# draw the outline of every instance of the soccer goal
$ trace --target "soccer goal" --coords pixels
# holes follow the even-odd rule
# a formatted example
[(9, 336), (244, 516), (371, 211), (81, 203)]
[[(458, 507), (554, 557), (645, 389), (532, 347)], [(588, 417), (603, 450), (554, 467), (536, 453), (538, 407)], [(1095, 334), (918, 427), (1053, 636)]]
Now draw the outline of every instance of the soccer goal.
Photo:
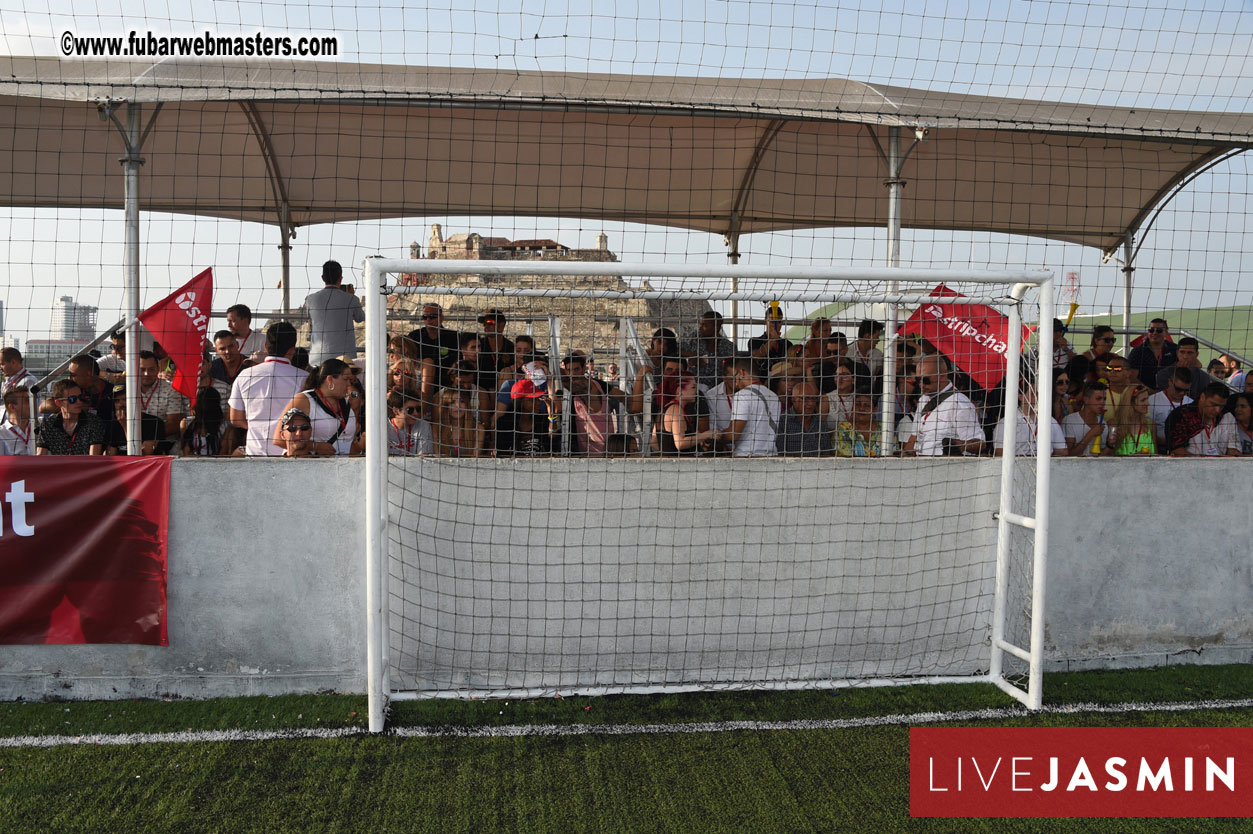
[[(480, 698), (991, 681), (1032, 708), (1040, 706), (1050, 435), (1051, 400), (1053, 284), (1049, 273), (768, 267), (530, 261), (372, 260), (366, 261), (368, 682), (371, 730), (382, 730), (387, 702), (412, 698)], [(990, 437), (1000, 412), (1027, 418), (1003, 420), (1003, 455), (906, 455), (916, 385), (943, 385), (918, 372), (947, 369)], [(440, 328), (485, 337), (461, 342), (464, 353), (441, 353)], [(762, 434), (771, 432), (777, 455), (767, 455)]]

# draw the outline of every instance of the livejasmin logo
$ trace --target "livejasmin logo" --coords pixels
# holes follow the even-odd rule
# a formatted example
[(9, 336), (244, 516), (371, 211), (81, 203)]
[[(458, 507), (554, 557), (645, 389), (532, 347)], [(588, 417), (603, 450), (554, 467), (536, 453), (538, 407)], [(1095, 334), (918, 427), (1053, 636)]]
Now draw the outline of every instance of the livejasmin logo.
[[(1127, 775), (1128, 760), (1117, 756), (1104, 759), (1103, 772), (1110, 778), (1099, 785), (1086, 759), (1081, 756), (1075, 761), (1064, 762), (1058, 757), (1049, 757), (1047, 761), (1047, 781), (1040, 782), (1038, 778), (1045, 770), (1037, 767), (1041, 761), (1031, 756), (998, 757), (994, 762), (982, 762), (972, 755), (967, 761), (957, 757), (955, 764), (955, 783), (943, 784), (945, 775), (952, 777), (952, 762), (940, 761), (940, 770), (950, 769), (948, 774), (941, 773), (941, 784), (936, 781), (937, 762), (933, 757), (927, 757), (930, 775), (929, 790), (944, 792), (951, 790), (960, 791), (973, 787), (969, 778), (962, 777), (972, 771), (984, 791), (990, 791), (1000, 771), (1001, 778), (1010, 780), (1010, 790), (1014, 792), (1050, 791), (1101, 790), (1116, 792), (1127, 790), (1131, 784)], [(1155, 765), (1145, 758), (1140, 758), (1134, 791), (1176, 791), (1175, 774), (1182, 774), (1181, 790), (1189, 791), (1197, 790), (1195, 776), (1199, 767), (1193, 757), (1184, 757), (1181, 762), (1165, 758)], [(1222, 764), (1206, 756), (1204, 762), (1204, 791), (1213, 792), (1217, 782), (1230, 791), (1235, 792), (1235, 758), (1228, 756)], [(1069, 774), (1063, 787), (1062, 780), (1064, 774)]]
[(1244, 816), (1253, 805), (1253, 792), (1243, 776), (1253, 762), (1253, 728), (1143, 728), (917, 727), (910, 729), (911, 815), (954, 817), (1042, 817), (1065, 816), (1118, 817)]

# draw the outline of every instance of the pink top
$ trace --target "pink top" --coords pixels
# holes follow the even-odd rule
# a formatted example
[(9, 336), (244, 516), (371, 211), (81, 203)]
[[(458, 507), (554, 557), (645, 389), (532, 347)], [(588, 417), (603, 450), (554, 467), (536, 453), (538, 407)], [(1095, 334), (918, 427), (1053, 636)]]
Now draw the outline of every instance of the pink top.
[(592, 388), (592, 393), (600, 395), (602, 408), (597, 412), (592, 412), (588, 404), (590, 398), (574, 397), (573, 427), (578, 447), (588, 456), (602, 456), (606, 453), (607, 439), (612, 430), (610, 425), (611, 417), (608, 406), (608, 399), (605, 395), (602, 387), (594, 380), (589, 380), (589, 384)]

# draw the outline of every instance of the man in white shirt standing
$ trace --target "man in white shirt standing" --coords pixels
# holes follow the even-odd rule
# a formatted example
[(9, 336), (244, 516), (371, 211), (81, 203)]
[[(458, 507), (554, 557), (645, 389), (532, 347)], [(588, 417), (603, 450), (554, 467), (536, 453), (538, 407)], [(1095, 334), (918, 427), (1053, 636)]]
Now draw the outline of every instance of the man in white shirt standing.
[(730, 426), (721, 433), (721, 440), (732, 449), (735, 457), (775, 456), (777, 452), (776, 440), (781, 414), (781, 405), (777, 396), (758, 379), (752, 357), (738, 357), (728, 361), (727, 366), (731, 371), (735, 393), (732, 399)]
[(323, 264), (322, 277), (325, 287), (307, 296), (305, 304), (311, 323), (310, 366), (319, 365), (328, 359), (346, 355), (355, 359), (357, 354), (354, 324), (365, 321), (364, 311), (352, 285), (343, 286), (342, 281), (342, 267), (337, 261), (331, 260)]
[(228, 404), (230, 424), (247, 429), (246, 454), (250, 456), (282, 456), (285, 450), (272, 442), (275, 425), (281, 417), (284, 407), (304, 386), (307, 373), (294, 367), (290, 361), (296, 347), (297, 335), (295, 327), (287, 322), (276, 322), (267, 329), (266, 336), (267, 359), (260, 364), (240, 371), (234, 382)]
[(913, 419), (913, 433), (907, 441), (903, 450), (906, 455), (931, 456), (978, 454), (983, 450), (986, 440), (977, 410), (969, 398), (954, 387), (951, 380), (951, 367), (946, 358), (937, 354), (924, 357), (918, 366), (917, 379), (921, 395)]
[(257, 362), (263, 361), (266, 355), (264, 335), (251, 328), (252, 315), (249, 306), (242, 304), (236, 304), (227, 308), (226, 313), (227, 328), (235, 337), (241, 354), (245, 357)]

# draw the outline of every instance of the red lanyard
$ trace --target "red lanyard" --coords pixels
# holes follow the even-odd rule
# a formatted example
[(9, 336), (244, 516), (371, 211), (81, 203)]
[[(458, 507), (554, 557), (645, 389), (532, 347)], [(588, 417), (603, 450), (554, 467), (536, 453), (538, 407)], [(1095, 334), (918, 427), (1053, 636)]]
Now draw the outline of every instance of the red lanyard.
[(29, 446), (30, 435), (32, 430), (30, 422), (24, 434), (15, 424), (11, 424), (11, 426), (13, 433), (22, 439), (25, 444)]
[(159, 387), (160, 381), (158, 381), (153, 387), (150, 393), (145, 397), (141, 388), (140, 394), (141, 404), (141, 410), (143, 413), (147, 413), (148, 405), (154, 396), (158, 387)]
[(339, 429), (341, 433), (346, 428), (347, 420), (347, 415), (343, 413), (344, 410), (341, 402), (339, 411), (332, 410), (327, 402), (322, 396), (320, 392), (315, 392), (315, 395), (325, 410), (337, 419), (339, 423)]

